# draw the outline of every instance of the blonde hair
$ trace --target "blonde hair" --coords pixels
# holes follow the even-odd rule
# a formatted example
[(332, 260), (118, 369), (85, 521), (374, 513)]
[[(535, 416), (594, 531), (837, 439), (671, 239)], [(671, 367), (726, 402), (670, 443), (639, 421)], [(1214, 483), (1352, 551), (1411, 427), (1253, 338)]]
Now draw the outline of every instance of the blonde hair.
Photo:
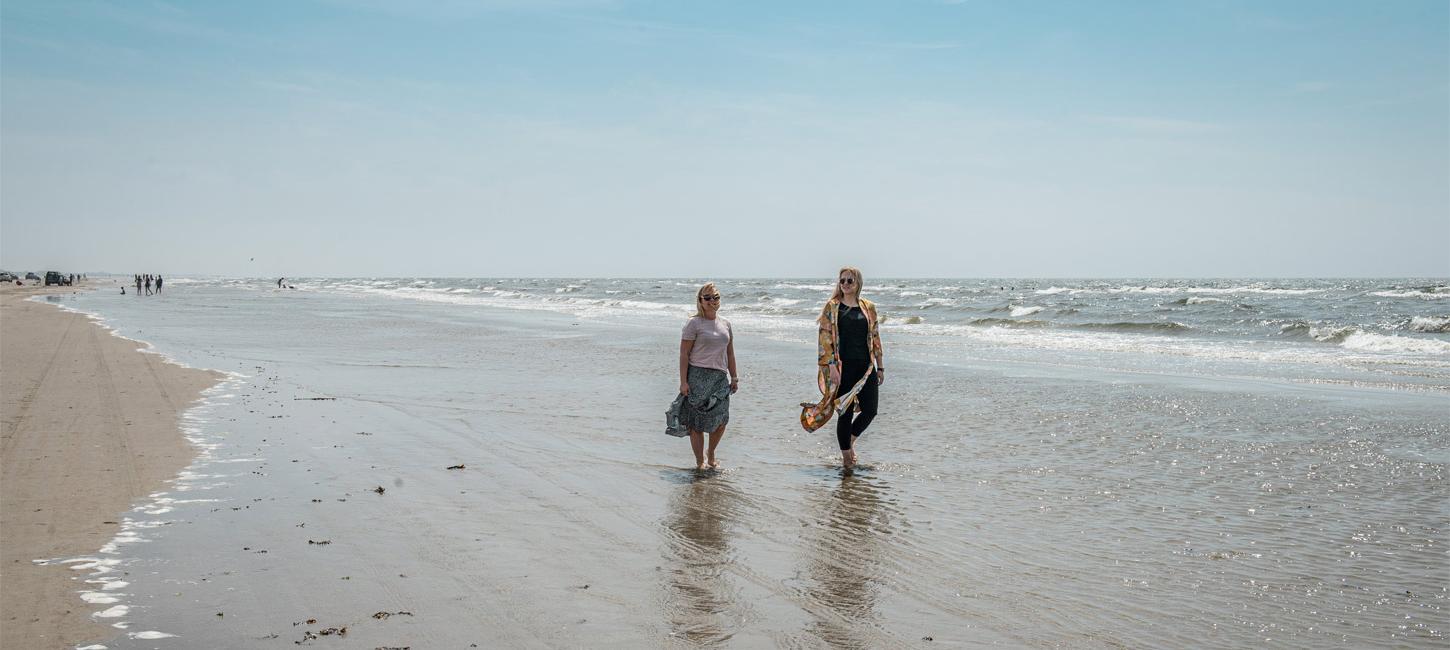
[(718, 294), (715, 283), (711, 282), (707, 282), (697, 290), (696, 299), (696, 312), (694, 316), (703, 318), (704, 314), (703, 296), (708, 292), (713, 291)]
[(840, 269), (837, 274), (837, 279), (831, 300), (838, 301), (844, 298), (845, 293), (842, 288), (839, 279), (841, 275), (849, 273), (855, 281), (853, 295), (859, 299), (861, 288), (862, 290), (863, 279), (861, 271), (857, 268), (847, 266)]
[(863, 277), (861, 271), (855, 267), (845, 266), (840, 269), (836, 276), (837, 280), (831, 297), (818, 320), (822, 325), (829, 324), (828, 308), (831, 302), (839, 302), (844, 298), (845, 294), (839, 281), (841, 275), (849, 273), (855, 281), (853, 295), (859, 300), (863, 282)]

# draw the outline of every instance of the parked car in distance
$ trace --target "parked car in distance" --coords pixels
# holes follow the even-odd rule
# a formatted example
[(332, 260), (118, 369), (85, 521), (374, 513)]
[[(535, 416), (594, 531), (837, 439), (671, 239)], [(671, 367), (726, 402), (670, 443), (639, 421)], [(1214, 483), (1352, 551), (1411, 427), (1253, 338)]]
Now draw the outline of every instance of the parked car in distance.
[(8, 283), (13, 282), (19, 279), (15, 274), (7, 272), (0, 272), (0, 283)]
[(38, 281), (42, 279), (33, 272), (27, 272), (25, 276), (25, 280), (33, 280)]
[(51, 271), (46, 273), (45, 279), (44, 281), (46, 286), (57, 285), (67, 286), (71, 285), (71, 281), (68, 276), (57, 272)]

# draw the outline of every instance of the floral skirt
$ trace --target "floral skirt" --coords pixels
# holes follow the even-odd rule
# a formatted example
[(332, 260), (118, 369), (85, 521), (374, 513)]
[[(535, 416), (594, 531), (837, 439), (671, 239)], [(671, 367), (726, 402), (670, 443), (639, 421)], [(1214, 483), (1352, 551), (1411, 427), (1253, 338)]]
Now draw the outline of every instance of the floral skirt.
[(712, 432), (729, 421), (729, 381), (728, 374), (721, 370), (689, 366), (687, 370), (687, 381), (690, 387), (690, 392), (680, 410), (680, 424), (691, 430), (704, 433)]

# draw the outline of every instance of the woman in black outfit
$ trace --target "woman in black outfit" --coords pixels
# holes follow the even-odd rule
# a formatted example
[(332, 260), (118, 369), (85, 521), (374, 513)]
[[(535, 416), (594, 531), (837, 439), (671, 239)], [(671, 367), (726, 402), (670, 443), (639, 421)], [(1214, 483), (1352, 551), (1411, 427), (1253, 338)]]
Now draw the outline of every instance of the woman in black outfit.
[(884, 370), (877, 312), (873, 303), (860, 297), (862, 273), (854, 267), (841, 268), (832, 297), (825, 306), (819, 319), (819, 364), (827, 367), (830, 381), (827, 385), (836, 407), (841, 410), (838, 418), (837, 435), (844, 466), (851, 469), (857, 462), (854, 443), (870, 424), (877, 413), (879, 385), (884, 382)]

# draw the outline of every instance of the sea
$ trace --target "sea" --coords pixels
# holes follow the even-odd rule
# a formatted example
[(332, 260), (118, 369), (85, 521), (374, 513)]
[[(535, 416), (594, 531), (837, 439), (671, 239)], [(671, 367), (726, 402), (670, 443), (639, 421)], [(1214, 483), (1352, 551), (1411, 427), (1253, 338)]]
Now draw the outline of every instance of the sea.
[(199, 457), (183, 474), (124, 514), (118, 537), (86, 558), (37, 558), (75, 571), (80, 606), (114, 631), (84, 648), (642, 648), (975, 648), (1445, 648), (1450, 613), (1450, 279), (870, 279), (863, 291), (881, 313), (886, 372), (879, 415), (858, 444), (861, 467), (843, 471), (832, 427), (806, 433), (798, 423), (801, 402), (815, 400), (816, 318), (833, 278), (717, 279), (742, 374), (716, 471), (696, 471), (687, 441), (664, 435), (664, 413), (676, 394), (679, 335), (703, 278), (174, 278), (160, 295), (120, 294), (120, 284), (49, 298), (180, 364), (228, 373), (183, 419)]

